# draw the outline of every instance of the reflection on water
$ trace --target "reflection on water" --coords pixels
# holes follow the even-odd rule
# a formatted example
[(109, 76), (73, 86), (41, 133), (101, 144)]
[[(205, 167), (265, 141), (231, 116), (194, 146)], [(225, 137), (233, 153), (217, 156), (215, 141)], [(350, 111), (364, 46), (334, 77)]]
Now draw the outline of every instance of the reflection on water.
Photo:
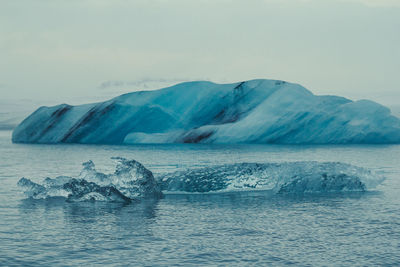
[(30, 217), (34, 216), (39, 217), (44, 215), (42, 214), (62, 214), (66, 222), (71, 223), (81, 223), (96, 222), (96, 218), (111, 218), (131, 224), (134, 224), (139, 217), (141, 222), (156, 218), (156, 208), (159, 201), (158, 199), (144, 199), (130, 203), (108, 202), (66, 202), (64, 197), (56, 198), (42, 199), (38, 200), (34, 199), (24, 199), (20, 201), (19, 212), (23, 221), (25, 216)]
[[(379, 191), (359, 192), (352, 192), (300, 194), (276, 194), (269, 190), (260, 190), (256, 191), (242, 191), (218, 193), (201, 194), (197, 193), (169, 193), (162, 198), (163, 204), (173, 204), (179, 206), (180, 204), (191, 205), (205, 205), (209, 207), (216, 206), (239, 209), (243, 207), (255, 206), (259, 207), (270, 208), (274, 206), (281, 206), (281, 208), (302, 203), (312, 203), (320, 205), (337, 205), (349, 199), (354, 200), (361, 200), (365, 201), (369, 198), (382, 197), (383, 193)], [(66, 220), (71, 220), (70, 223), (79, 223), (81, 217), (89, 220), (98, 217), (111, 216), (115, 218), (120, 218), (130, 216), (135, 217), (128, 220), (137, 218), (146, 219), (155, 219), (157, 209), (160, 199), (156, 198), (150, 198), (138, 200), (131, 203), (109, 202), (67, 202), (65, 198), (61, 197), (54, 197), (46, 199), (21, 199), (18, 207), (20, 216), (31, 216), (35, 213), (42, 214), (49, 214), (61, 212)]]

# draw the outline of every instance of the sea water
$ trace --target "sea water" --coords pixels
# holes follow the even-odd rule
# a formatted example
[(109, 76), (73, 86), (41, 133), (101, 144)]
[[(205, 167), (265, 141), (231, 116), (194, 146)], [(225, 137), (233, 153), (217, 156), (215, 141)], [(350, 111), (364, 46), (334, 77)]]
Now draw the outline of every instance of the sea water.
[[(0, 130), (0, 266), (76, 266), (89, 265), (132, 266), (279, 266), (283, 265), (306, 266), (400, 266), (400, 145), (327, 145), (321, 146), (239, 145), (142, 145), (122, 146), (66, 144), (54, 145), (12, 144), (10, 140), (11, 132)], [(82, 163), (91, 160), (95, 162), (97, 170), (106, 173), (113, 173), (115, 166), (110, 157), (121, 157), (138, 161), (157, 177), (177, 173), (183, 173), (189, 169), (214, 170), (216, 166), (239, 166), (243, 163), (276, 164), (296, 164), (313, 161), (324, 166), (325, 162), (339, 162), (365, 168), (378, 175), (387, 178), (378, 187), (364, 191), (346, 192), (322, 192), (294, 194), (282, 194), (269, 190), (223, 190), (219, 192), (165, 192), (163, 198), (148, 198), (128, 203), (96, 201), (68, 202), (64, 198), (36, 199), (27, 198), (16, 184), (23, 176), (37, 183), (48, 177), (66, 176), (75, 177), (79, 175)]]

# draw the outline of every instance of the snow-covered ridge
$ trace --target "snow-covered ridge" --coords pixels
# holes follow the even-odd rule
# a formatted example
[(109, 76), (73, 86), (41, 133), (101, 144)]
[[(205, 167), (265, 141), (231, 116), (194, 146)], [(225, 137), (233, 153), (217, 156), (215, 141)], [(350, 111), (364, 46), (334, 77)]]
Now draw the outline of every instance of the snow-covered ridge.
[(105, 144), (160, 143), (268, 143), (295, 144), (356, 143), (400, 143), (400, 119), (392, 115), (388, 108), (368, 100), (353, 101), (338, 96), (316, 96), (300, 85), (276, 80), (253, 80), (231, 84), (218, 84), (203, 81), (182, 83), (166, 88), (154, 91), (144, 91), (125, 94), (105, 102), (76, 106), (72, 106), (65, 104), (52, 107), (41, 107), (22, 122), (13, 132), (12, 142), (43, 143), (100, 143)]

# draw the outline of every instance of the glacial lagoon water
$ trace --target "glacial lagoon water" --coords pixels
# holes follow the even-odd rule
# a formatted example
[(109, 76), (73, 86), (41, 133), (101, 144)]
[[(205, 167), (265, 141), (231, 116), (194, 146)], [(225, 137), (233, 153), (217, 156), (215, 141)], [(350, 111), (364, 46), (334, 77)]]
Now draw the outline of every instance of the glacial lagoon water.
[[(10, 131), (0, 131), (0, 266), (80, 266), (84, 265), (137, 266), (266, 266), (400, 266), (400, 145), (281, 146), (277, 145), (133, 145), (129, 146), (87, 145), (44, 145), (12, 144)], [(162, 199), (145, 199), (127, 204), (106, 202), (67, 202), (61, 198), (42, 200), (27, 199), (17, 186), (18, 181), (22, 176), (38, 182), (47, 177), (68, 176), (77, 176), (82, 168), (81, 163), (90, 160), (95, 162), (97, 170), (107, 173), (114, 172), (115, 165), (110, 157), (122, 157), (139, 161), (156, 175), (183, 171), (189, 168), (205, 168), (226, 164), (255, 163), (283, 163), (303, 161), (340, 162), (370, 169), (374, 172), (385, 177), (385, 181), (375, 189), (364, 192), (289, 194), (279, 194), (264, 190), (226, 191), (217, 193), (181, 193), (167, 192)]]

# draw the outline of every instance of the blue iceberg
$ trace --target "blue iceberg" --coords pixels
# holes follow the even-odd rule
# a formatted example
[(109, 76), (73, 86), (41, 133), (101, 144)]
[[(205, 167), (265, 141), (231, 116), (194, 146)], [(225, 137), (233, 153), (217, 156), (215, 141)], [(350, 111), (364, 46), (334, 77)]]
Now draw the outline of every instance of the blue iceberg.
[(210, 82), (188, 82), (155, 91), (144, 91), (125, 94), (105, 102), (75, 106), (64, 104), (52, 107), (41, 107), (28, 117), (13, 131), (12, 142), (41, 143), (81, 143), (104, 144), (161, 143), (266, 143), (289, 144), (327, 144), (350, 143), (400, 143), (400, 119), (392, 115), (388, 108), (369, 100), (352, 101), (343, 97), (315, 95), (300, 85), (276, 80), (253, 80), (232, 84), (217, 84)]

